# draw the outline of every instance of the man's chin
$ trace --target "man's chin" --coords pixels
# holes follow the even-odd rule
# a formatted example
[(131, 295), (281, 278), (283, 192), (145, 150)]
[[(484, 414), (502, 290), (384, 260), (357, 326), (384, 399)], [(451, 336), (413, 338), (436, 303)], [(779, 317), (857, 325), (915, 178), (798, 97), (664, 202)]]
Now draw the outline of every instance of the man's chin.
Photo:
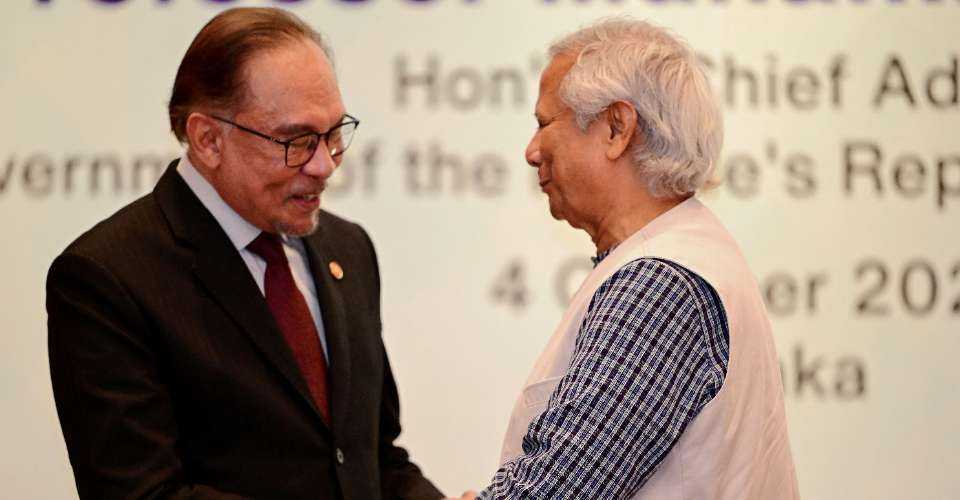
[(565, 220), (565, 217), (562, 210), (554, 203), (550, 202), (549, 205), (549, 211), (551, 216), (556, 220), (560, 221)]
[(555, 220), (565, 222), (575, 229), (584, 229), (583, 225), (579, 223), (577, 218), (571, 219), (568, 213), (564, 212), (560, 207), (557, 207), (551, 204), (549, 210), (551, 215)]
[(308, 219), (288, 220), (275, 222), (274, 227), (277, 232), (290, 236), (297, 237), (301, 237), (308, 236), (314, 233), (317, 229), (319, 221), (319, 208), (312, 213)]

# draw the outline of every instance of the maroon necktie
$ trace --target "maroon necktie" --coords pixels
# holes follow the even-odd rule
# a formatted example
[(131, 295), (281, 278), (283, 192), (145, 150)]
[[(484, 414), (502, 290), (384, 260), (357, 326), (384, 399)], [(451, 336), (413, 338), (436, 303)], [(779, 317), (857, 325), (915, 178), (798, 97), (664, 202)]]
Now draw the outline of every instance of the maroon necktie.
[(301, 373), (325, 421), (329, 424), (330, 420), (327, 392), (327, 366), (316, 327), (304, 298), (295, 283), (279, 237), (271, 233), (263, 232), (246, 247), (265, 260), (267, 264), (264, 283), (265, 296), (269, 308), (295, 357)]

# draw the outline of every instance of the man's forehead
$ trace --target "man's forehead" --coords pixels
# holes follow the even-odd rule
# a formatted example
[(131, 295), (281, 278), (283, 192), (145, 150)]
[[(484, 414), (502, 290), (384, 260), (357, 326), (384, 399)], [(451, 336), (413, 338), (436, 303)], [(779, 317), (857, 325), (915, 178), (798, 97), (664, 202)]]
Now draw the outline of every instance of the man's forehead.
[(564, 78), (576, 60), (574, 56), (566, 54), (560, 54), (553, 58), (543, 72), (541, 76), (537, 106), (538, 112), (543, 108), (551, 108), (562, 104), (559, 98), (559, 88)]
[(243, 66), (245, 80), (251, 89), (266, 87), (264, 90), (274, 91), (281, 88), (300, 86), (336, 90), (336, 77), (331, 64), (324, 53), (315, 43), (308, 41), (288, 43), (256, 53)]
[(283, 127), (284, 132), (328, 128), (340, 119), (345, 111), (332, 67), (322, 50), (314, 42), (305, 42), (286, 45), (260, 53), (251, 60), (247, 66), (248, 97), (244, 113), (257, 114), (270, 121), (272, 126)]

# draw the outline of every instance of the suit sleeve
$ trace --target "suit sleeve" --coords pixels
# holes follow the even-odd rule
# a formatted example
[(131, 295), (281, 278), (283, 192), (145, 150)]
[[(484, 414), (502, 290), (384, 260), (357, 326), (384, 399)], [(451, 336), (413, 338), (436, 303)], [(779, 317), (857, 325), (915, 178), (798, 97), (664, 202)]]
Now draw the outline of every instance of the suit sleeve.
[[(379, 450), (382, 496), (384, 500), (399, 499), (408, 500), (434, 500), (445, 497), (422, 473), (418, 466), (410, 461), (409, 455), (405, 449), (394, 444), (401, 432), (399, 402), (398, 392), (385, 349), (383, 355), (383, 380), (380, 416), (380, 439)], [(359, 228), (368, 249), (373, 268), (374, 286), (374, 310), (380, 323), (380, 280), (376, 254), (373, 245), (365, 231)]]
[(177, 499), (181, 498), (236, 500), (244, 498), (205, 486), (187, 483), (176, 451), (177, 433), (171, 397), (162, 380), (161, 368), (155, 339), (150, 338), (149, 328), (136, 303), (109, 271), (92, 259), (74, 254), (63, 254), (54, 261), (47, 279), (48, 343), (51, 378), (57, 410), (81, 499)]

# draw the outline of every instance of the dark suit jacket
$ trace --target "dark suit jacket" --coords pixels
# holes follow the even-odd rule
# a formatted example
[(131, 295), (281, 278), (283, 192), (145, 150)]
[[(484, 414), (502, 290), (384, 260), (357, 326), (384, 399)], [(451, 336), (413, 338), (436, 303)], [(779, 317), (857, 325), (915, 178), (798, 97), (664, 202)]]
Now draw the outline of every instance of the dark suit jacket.
[[(385, 498), (435, 499), (443, 496), (393, 442), (400, 432), (398, 396), (381, 337), (379, 274), (373, 247), (362, 227), (322, 212), (318, 232), (304, 239), (318, 294), (328, 346), (332, 428), (325, 425), (259, 289), (227, 235), (178, 174), (173, 164), (166, 171), (153, 192), (124, 208), (77, 239), (52, 263), (47, 282), (49, 357), (56, 405), (81, 498), (145, 498), (370, 499)], [(346, 271), (342, 280), (334, 280), (327, 268), (333, 259)]]

